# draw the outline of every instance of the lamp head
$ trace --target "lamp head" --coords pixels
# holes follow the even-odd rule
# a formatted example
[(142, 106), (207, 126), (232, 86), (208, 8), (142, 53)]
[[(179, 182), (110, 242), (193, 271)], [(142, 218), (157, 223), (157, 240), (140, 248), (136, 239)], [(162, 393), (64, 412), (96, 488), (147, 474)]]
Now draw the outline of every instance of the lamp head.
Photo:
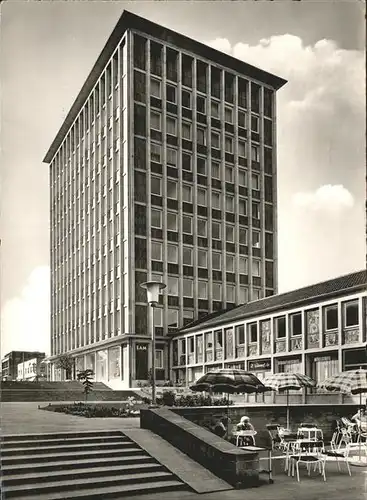
[(166, 287), (165, 283), (154, 281), (149, 281), (144, 283), (143, 282), (140, 286), (145, 289), (146, 289), (147, 293), (147, 300), (148, 304), (154, 307), (159, 304), (159, 297), (160, 291)]

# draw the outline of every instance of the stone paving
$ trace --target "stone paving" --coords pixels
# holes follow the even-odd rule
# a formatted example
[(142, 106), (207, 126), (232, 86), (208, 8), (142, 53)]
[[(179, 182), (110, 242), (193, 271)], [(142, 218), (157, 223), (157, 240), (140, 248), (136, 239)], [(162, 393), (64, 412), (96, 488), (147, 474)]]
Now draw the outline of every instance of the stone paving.
[[(242, 490), (234, 490), (200, 494), (188, 492), (173, 492), (134, 496), (134, 500), (195, 500), (230, 500), (324, 500), (329, 498), (333, 500), (367, 500), (367, 468), (351, 467), (352, 477), (346, 472), (345, 465), (341, 463), (341, 473), (334, 463), (327, 463), (326, 470), (327, 481), (325, 482), (315, 472), (309, 478), (304, 469), (301, 474), (301, 480), (298, 484), (296, 479), (285, 475), (280, 464), (275, 469), (279, 471), (274, 474), (274, 484), (265, 484), (257, 488)], [(10, 434), (89, 431), (101, 429), (110, 430), (138, 429), (140, 425), (140, 418), (87, 418), (39, 410), (38, 406), (45, 406), (49, 403), (30, 403), (1, 403), (0, 409), (1, 421), (1, 434)], [(121, 500), (127, 499), (121, 496)]]

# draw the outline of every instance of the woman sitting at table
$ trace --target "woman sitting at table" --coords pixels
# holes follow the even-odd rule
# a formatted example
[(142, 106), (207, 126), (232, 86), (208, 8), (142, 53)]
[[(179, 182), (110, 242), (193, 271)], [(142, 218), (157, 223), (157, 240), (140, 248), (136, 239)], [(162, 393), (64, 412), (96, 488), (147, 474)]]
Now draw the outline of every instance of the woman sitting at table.
[(356, 414), (350, 419), (355, 422), (356, 422), (357, 428), (358, 428), (360, 432), (366, 432), (367, 430), (367, 413), (365, 408), (360, 408)]
[[(236, 431), (255, 431), (254, 426), (251, 424), (250, 419), (248, 416), (245, 416), (241, 417), (240, 421), (236, 426)], [(254, 444), (254, 440), (253, 435), (249, 432), (250, 435), (246, 436), (247, 435), (239, 436), (240, 447), (241, 446), (247, 446), (252, 445)]]

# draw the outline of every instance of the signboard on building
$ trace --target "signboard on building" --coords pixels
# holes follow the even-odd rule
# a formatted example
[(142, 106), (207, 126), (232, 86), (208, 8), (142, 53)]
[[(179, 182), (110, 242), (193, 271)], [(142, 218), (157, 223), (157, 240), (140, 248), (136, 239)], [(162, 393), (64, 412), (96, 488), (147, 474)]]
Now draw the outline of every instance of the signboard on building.
[(248, 371), (270, 371), (271, 369), (271, 362), (270, 358), (265, 360), (251, 361), (248, 362)]
[(138, 380), (148, 380), (148, 344), (138, 343), (136, 345), (135, 368), (136, 373), (134, 377)]

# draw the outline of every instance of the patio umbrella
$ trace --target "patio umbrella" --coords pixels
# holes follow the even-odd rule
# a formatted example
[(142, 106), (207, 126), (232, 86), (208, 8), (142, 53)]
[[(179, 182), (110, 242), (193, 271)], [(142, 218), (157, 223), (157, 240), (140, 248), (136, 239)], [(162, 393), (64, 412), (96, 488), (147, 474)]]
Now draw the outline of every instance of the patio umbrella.
[[(355, 395), (359, 394), (360, 398), (360, 408), (362, 405), (362, 394), (367, 392), (367, 370), (362, 368), (344, 371), (329, 377), (325, 380), (318, 384), (318, 388), (325, 389), (329, 391), (338, 392)], [(361, 446), (359, 446), (359, 462), (361, 462)], [(364, 462), (363, 465), (367, 465)]]
[(299, 390), (305, 387), (315, 387), (316, 383), (313, 379), (305, 375), (297, 373), (287, 372), (285, 373), (276, 373), (265, 377), (262, 381), (265, 386), (268, 386), (277, 391), (286, 391), (287, 421), (287, 428), (289, 428), (289, 390)]
[[(193, 392), (201, 392), (208, 391), (226, 393), (227, 395), (227, 417), (229, 414), (229, 394), (242, 393), (264, 392), (267, 390), (271, 390), (270, 387), (266, 387), (254, 374), (243, 370), (233, 369), (220, 369), (218, 370), (209, 371), (198, 379), (190, 388)], [(228, 423), (227, 425), (227, 433), (228, 431)]]

